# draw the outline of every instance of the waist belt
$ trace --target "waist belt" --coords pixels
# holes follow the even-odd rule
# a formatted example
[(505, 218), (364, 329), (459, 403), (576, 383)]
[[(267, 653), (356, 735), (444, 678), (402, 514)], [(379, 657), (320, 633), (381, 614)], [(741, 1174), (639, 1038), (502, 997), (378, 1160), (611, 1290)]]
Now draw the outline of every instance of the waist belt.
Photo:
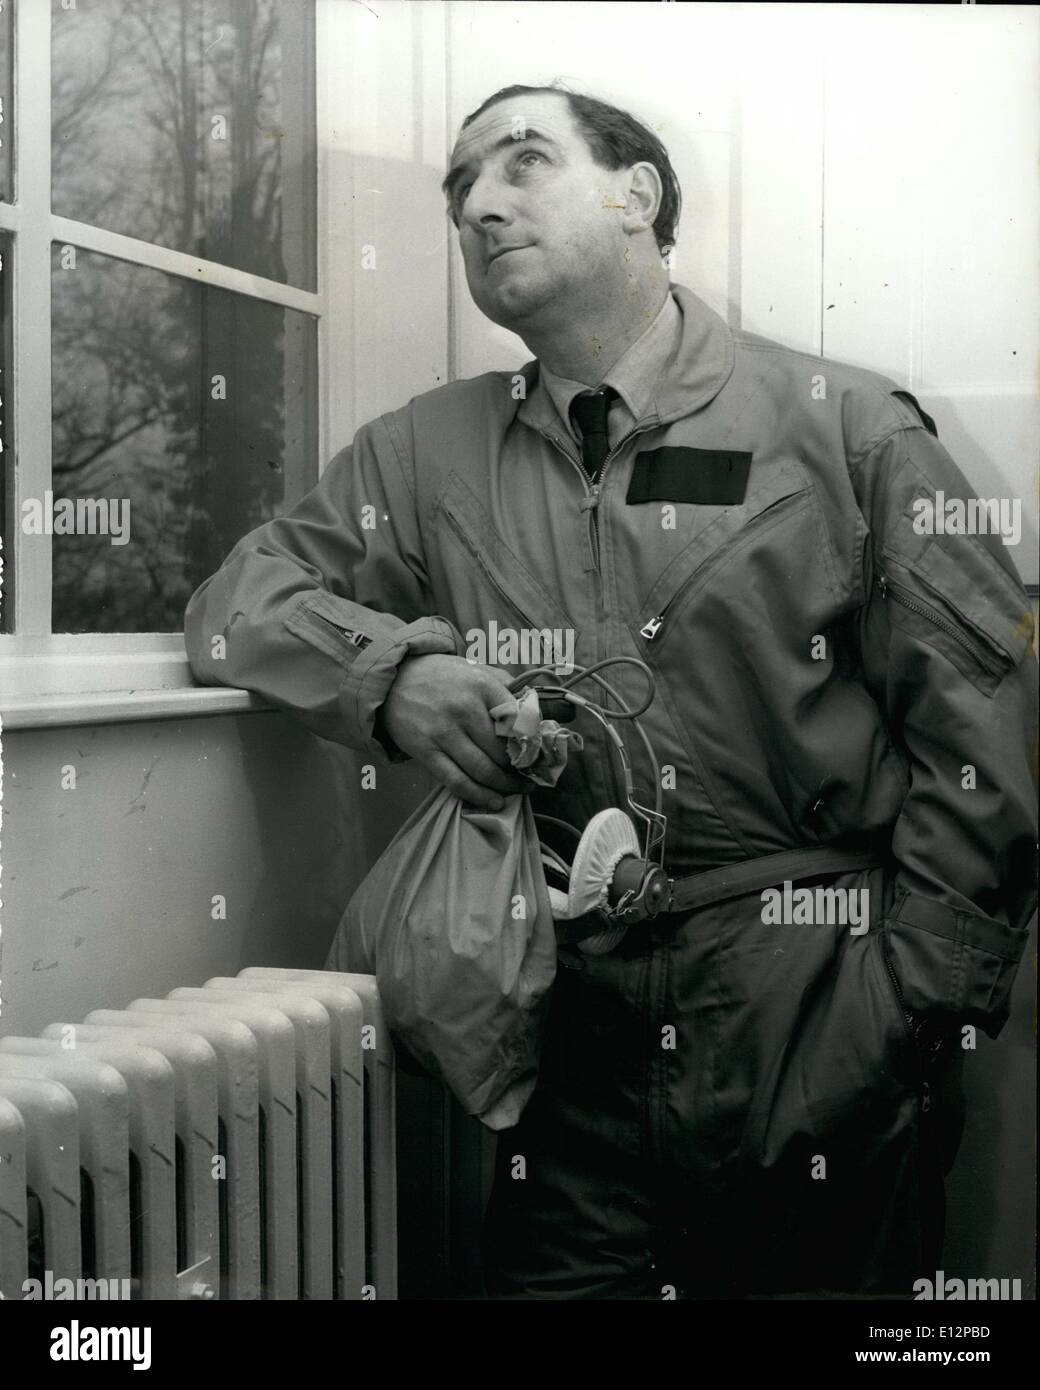
[[(660, 915), (682, 913), (721, 903), (784, 882), (883, 866), (890, 850), (890, 840), (869, 847), (852, 848), (833, 846), (817, 846), (779, 852), (668, 881), (668, 891), (661, 902)], [(558, 945), (574, 945), (613, 926), (611, 918), (602, 909), (594, 909), (580, 917), (555, 923)], [(644, 927), (651, 925), (657, 918), (650, 916), (632, 925)]]
[(819, 846), (779, 852), (672, 880), (670, 900), (665, 912), (682, 912), (716, 904), (781, 883), (822, 875), (878, 867), (884, 864), (889, 847), (887, 843), (869, 848), (852, 849), (833, 846)]

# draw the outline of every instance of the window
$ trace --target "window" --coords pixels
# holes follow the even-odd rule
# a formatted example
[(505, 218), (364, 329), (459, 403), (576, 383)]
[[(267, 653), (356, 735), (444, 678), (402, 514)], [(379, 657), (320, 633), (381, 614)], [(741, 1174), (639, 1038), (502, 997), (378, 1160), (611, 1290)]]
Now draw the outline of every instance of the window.
[[(0, 232), (0, 470), (0, 560), (4, 561), (0, 573), (0, 632), (5, 630), (3, 623), (4, 591), (3, 583), (11, 551), (9, 544), (9, 524), (13, 503), (13, 471), (9, 466), (12, 437), (9, 425), (10, 411), (8, 400), (11, 393), (11, 266), (10, 237)], [(9, 4), (0, 7), (0, 205), (13, 198), (13, 122), (11, 118), (11, 96), (13, 84), (12, 18)]]
[(293, 505), (317, 480), (320, 456), (319, 363), (324, 302), (318, 287), (315, 0), (27, 0), (6, 0), (0, 11), (0, 312), (14, 304), (13, 334), (0, 340), (0, 436), (4, 445), (2, 639), (7, 653), (75, 652), (80, 641), (106, 653), (184, 650), (158, 634), (178, 634), (188, 595), (246, 531)]
[[(298, 312), (57, 243), (52, 258), (53, 496), (68, 502), (67, 515), (94, 519), (94, 530), (59, 535), (56, 515), (52, 545), (52, 627), (54, 631), (177, 632), (190, 592), (219, 565), (238, 537), (301, 497), (316, 476), (314, 320)], [(40, 531), (49, 520), (41, 507)]]
[(315, 288), (315, 164), (312, 6), (297, 0), (94, 0), (68, 12), (57, 1), (52, 28), (51, 94), (52, 205), (54, 213), (311, 291)]
[(0, 6), (0, 200), (11, 201), (13, 194), (12, 180), (13, 164), (13, 125), (10, 102), (13, 85), (12, 17), (10, 4)]

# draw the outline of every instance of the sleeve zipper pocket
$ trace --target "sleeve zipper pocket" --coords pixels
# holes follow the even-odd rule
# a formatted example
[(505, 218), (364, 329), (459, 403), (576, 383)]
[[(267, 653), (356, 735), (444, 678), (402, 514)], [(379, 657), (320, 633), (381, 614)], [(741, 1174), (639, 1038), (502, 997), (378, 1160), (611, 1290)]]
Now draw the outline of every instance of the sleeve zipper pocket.
[[(966, 636), (962, 630), (932, 607), (920, 601), (902, 586), (892, 582), (883, 572), (877, 575), (877, 584), (883, 600), (892, 599), (906, 609), (923, 617), (948, 635), (981, 666), (996, 678), (1002, 677), (1012, 664), (1001, 649), (991, 648)], [(998, 662), (992, 654), (992, 650), (1000, 650), (1005, 657), (1004, 663)]]

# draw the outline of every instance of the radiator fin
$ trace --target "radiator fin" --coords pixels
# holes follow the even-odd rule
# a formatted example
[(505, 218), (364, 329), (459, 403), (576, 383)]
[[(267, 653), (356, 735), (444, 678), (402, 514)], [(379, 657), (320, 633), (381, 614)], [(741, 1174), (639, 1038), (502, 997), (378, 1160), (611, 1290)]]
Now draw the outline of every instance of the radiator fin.
[(115, 1280), (144, 1299), (392, 1299), (397, 1297), (394, 1052), (371, 976), (255, 967), (156, 999), (138, 999), (122, 1010), (93, 1010), (82, 1023), (55, 1022), (37, 1038), (9, 1037), (0, 1041), (0, 1293), (5, 1299), (24, 1298), (29, 1278)]

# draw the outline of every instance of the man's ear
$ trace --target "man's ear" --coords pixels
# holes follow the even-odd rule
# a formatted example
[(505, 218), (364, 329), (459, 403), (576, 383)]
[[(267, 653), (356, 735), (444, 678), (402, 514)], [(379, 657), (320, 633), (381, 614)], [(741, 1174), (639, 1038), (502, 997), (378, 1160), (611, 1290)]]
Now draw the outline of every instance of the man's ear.
[(623, 229), (629, 234), (651, 230), (660, 208), (663, 196), (663, 183), (660, 175), (654, 164), (644, 161), (631, 166), (626, 194), (626, 208), (622, 218)]

